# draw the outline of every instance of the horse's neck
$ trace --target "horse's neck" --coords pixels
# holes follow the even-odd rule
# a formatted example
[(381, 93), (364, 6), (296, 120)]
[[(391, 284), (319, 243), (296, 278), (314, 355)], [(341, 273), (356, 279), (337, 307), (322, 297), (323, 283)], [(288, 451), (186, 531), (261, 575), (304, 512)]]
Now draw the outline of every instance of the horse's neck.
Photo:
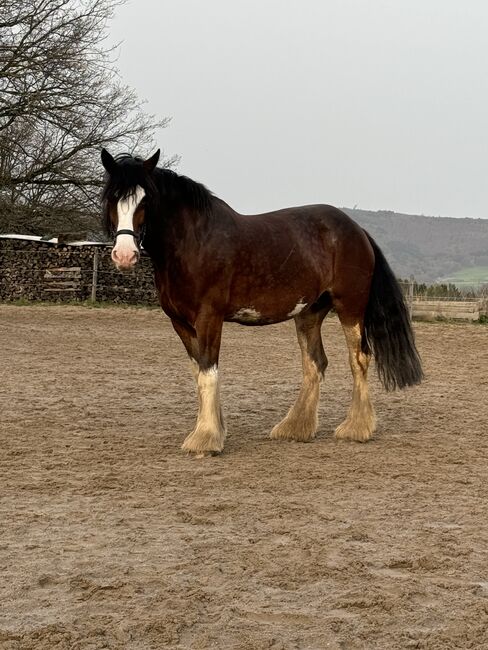
[(162, 206), (161, 224), (163, 226), (154, 233), (147, 251), (159, 266), (173, 265), (175, 259), (181, 259), (192, 252), (197, 247), (208, 241), (215, 226), (214, 218), (211, 212), (201, 211), (195, 208), (183, 205), (175, 210), (169, 215)]
[(213, 213), (187, 206), (182, 206), (173, 217), (169, 220), (167, 234), (171, 244), (176, 245), (180, 244), (185, 247), (191, 242), (197, 241), (203, 243), (208, 238), (209, 234), (212, 230), (214, 224)]

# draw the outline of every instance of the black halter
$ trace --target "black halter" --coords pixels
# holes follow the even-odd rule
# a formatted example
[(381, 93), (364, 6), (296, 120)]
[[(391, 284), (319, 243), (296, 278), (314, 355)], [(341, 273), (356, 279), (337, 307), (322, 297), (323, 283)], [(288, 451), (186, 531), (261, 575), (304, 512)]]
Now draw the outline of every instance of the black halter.
[(143, 224), (140, 229), (138, 234), (134, 231), (130, 229), (123, 229), (119, 230), (115, 233), (114, 240), (114, 246), (118, 236), (124, 234), (131, 235), (134, 239), (137, 246), (140, 247), (145, 234), (145, 225)]

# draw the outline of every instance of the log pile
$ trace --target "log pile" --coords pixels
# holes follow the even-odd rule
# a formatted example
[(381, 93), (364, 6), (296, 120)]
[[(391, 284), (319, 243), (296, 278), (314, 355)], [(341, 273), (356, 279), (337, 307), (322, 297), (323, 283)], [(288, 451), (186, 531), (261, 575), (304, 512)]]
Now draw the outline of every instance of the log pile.
[(154, 285), (152, 265), (148, 256), (143, 256), (134, 271), (128, 274), (122, 274), (115, 269), (110, 258), (110, 245), (87, 245), (53, 244), (48, 242), (0, 238), (0, 301), (13, 301), (21, 299), (30, 301), (43, 300), (55, 301), (88, 300), (92, 296), (94, 273), (94, 256), (98, 250), (98, 267), (96, 277), (96, 300), (130, 304), (158, 304)]

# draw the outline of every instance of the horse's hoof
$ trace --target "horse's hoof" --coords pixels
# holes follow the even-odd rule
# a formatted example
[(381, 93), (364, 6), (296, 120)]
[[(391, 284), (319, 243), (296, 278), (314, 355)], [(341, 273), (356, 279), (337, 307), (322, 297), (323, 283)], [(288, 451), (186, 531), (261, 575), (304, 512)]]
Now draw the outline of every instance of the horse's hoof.
[(200, 459), (204, 458), (217, 456), (221, 454), (221, 452), (215, 451), (201, 451), (203, 452), (198, 452), (194, 454), (194, 458), (196, 459)]
[(316, 433), (313, 428), (306, 428), (297, 423), (292, 423), (286, 420), (281, 422), (274, 427), (269, 435), (270, 438), (276, 440), (284, 440), (298, 442), (311, 442), (315, 437)]
[(192, 432), (185, 440), (182, 445), (182, 450), (195, 457), (196, 458), (202, 458), (208, 456), (213, 456), (218, 455), (222, 452), (224, 444), (223, 440), (221, 441), (217, 440), (212, 436), (196, 436)]
[(338, 440), (346, 440), (358, 442), (366, 442), (371, 439), (372, 432), (365, 430), (362, 431), (356, 426), (346, 420), (336, 428), (334, 436)]

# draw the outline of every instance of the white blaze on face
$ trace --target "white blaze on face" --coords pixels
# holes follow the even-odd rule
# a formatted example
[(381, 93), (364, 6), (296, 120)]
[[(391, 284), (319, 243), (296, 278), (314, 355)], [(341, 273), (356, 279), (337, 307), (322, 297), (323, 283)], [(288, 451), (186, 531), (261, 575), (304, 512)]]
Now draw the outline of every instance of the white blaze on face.
[[(133, 236), (128, 234), (122, 234), (117, 236), (115, 244), (112, 250), (112, 258), (118, 269), (127, 269), (132, 267), (137, 262), (139, 255), (139, 251)], [(118, 201), (117, 208), (118, 221), (117, 226), (117, 231), (128, 229), (129, 230), (134, 230), (133, 221), (134, 214), (145, 193), (143, 187), (137, 186), (134, 194)]]

